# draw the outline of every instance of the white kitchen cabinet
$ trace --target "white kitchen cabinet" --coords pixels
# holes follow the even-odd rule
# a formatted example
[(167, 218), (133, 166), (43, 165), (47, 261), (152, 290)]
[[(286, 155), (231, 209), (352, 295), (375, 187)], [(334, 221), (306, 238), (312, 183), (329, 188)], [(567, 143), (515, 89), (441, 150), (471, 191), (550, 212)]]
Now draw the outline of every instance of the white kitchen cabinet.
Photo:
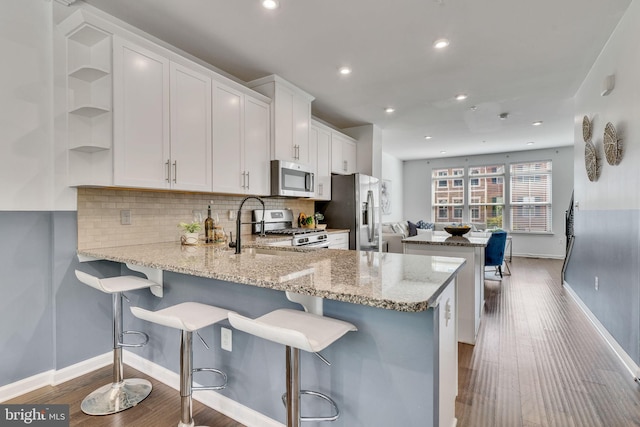
[(309, 136), (311, 117), (311, 104), (313, 97), (280, 77), (273, 75), (250, 82), (248, 86), (272, 99), (271, 111), (272, 159), (281, 160), (304, 164), (312, 167), (316, 160), (311, 158), (309, 144)]
[(331, 171), (334, 173), (348, 175), (356, 172), (357, 146), (354, 140), (340, 133), (334, 131), (332, 132), (331, 149)]
[(328, 235), (329, 249), (338, 249), (349, 250), (349, 232), (347, 231), (345, 232), (329, 233)]
[(249, 194), (260, 195), (270, 195), (271, 190), (270, 185), (270, 105), (245, 94), (244, 111), (244, 167), (246, 171), (246, 180), (247, 178), (246, 191)]
[(120, 38), (114, 38), (114, 102), (115, 106), (114, 129), (114, 185), (121, 186), (198, 191), (211, 191), (211, 79), (207, 76), (182, 65), (173, 62), (161, 55)]
[(118, 37), (114, 37), (114, 184), (118, 186), (126, 186), (150, 188), (170, 188), (171, 174), (169, 119), (169, 59)]
[(212, 141), (211, 128), (212, 124), (211, 81), (209, 77), (181, 65), (170, 62), (170, 147), (171, 179), (170, 185), (172, 189), (195, 191), (212, 191)]
[(270, 191), (269, 181), (270, 165), (270, 157), (269, 132), (270, 126), (269, 105), (245, 95), (239, 91), (220, 83), (215, 82), (213, 92), (213, 156), (214, 160), (213, 177), (213, 191), (222, 193), (268, 195)]
[(316, 160), (315, 189), (314, 188), (315, 195), (314, 199), (319, 200), (331, 200), (331, 130), (318, 122), (312, 121), (310, 132), (310, 148), (312, 155), (312, 159), (315, 155)]

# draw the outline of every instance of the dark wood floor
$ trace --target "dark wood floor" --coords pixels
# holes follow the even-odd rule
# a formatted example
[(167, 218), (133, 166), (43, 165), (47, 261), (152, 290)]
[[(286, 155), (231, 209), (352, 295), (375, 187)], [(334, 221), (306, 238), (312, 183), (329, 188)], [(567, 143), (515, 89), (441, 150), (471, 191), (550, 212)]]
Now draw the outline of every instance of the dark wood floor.
[[(70, 426), (95, 427), (173, 427), (177, 426), (180, 418), (180, 399), (179, 392), (125, 365), (125, 378), (144, 378), (150, 381), (154, 387), (150, 396), (133, 408), (116, 414), (105, 416), (88, 416), (81, 411), (80, 404), (84, 397), (94, 390), (103, 385), (111, 382), (112, 368), (109, 366), (56, 386), (45, 387), (3, 403), (50, 404), (70, 404)], [(193, 415), (196, 425), (204, 425), (212, 427), (241, 427), (243, 425), (194, 400), (193, 405)]]
[(540, 426), (577, 427), (601, 426), (606, 427), (640, 426), (640, 387), (595, 331), (589, 321), (560, 284), (561, 261), (520, 258), (514, 258), (511, 266), (512, 276), (506, 276), (502, 282), (487, 281), (485, 287), (485, 309), (476, 346), (459, 344), (459, 393), (456, 405), (457, 427), (536, 427)]
[[(515, 258), (511, 266), (512, 274), (500, 282), (486, 281), (486, 303), (477, 346), (459, 344), (459, 394), (456, 405), (457, 427), (587, 427), (594, 426), (611, 427), (640, 426), (640, 387), (594, 330), (587, 319), (560, 284), (561, 261)], [(179, 416), (179, 399), (178, 392), (130, 368), (125, 369), (125, 376), (148, 378), (153, 384), (154, 392), (134, 409), (110, 416), (92, 417), (83, 414), (79, 407), (80, 401), (92, 390), (110, 381), (111, 369), (107, 367), (55, 387), (45, 387), (5, 403), (70, 403), (71, 426), (106, 427), (132, 426), (137, 427), (176, 427)], [(195, 401), (194, 416), (196, 424), (214, 427), (236, 427), (240, 424)]]

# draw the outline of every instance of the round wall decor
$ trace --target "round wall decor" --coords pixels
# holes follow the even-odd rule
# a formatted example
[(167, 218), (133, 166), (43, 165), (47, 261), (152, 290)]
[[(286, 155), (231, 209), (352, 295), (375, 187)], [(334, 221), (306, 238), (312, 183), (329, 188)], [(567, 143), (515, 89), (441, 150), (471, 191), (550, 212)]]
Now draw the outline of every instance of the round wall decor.
[(598, 158), (597, 151), (595, 147), (591, 142), (587, 141), (585, 147), (585, 166), (588, 178), (592, 182), (597, 180), (599, 175), (600, 170)]
[(583, 138), (585, 142), (589, 142), (591, 140), (592, 134), (592, 127), (591, 122), (587, 116), (585, 115), (583, 118), (582, 126), (583, 134)]
[(604, 134), (604, 151), (607, 162), (611, 165), (617, 165), (620, 163), (622, 156), (622, 146), (621, 142), (618, 138), (615, 128), (612, 123), (606, 123)]

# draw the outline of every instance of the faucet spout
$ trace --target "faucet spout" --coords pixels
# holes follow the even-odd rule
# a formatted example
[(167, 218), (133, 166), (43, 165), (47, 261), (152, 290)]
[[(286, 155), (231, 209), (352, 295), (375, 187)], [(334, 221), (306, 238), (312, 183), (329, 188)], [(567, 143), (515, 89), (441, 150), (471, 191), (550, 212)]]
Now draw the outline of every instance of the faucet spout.
[(264, 201), (260, 198), (255, 196), (248, 196), (243, 199), (240, 204), (237, 212), (236, 219), (236, 242), (229, 242), (230, 247), (235, 247), (235, 253), (240, 255), (241, 251), (241, 231), (240, 233), (242, 223), (241, 220), (241, 214), (244, 203), (249, 199), (253, 199), (257, 200), (261, 203), (262, 207), (261, 234), (259, 235), (264, 236), (265, 234), (265, 226), (264, 222), (265, 210), (265, 205)]

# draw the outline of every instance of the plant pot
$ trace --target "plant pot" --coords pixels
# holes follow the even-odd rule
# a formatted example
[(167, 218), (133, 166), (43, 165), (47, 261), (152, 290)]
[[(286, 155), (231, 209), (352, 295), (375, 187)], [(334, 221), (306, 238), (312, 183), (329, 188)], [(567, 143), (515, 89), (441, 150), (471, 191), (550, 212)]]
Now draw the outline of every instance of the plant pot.
[(195, 245), (198, 243), (199, 239), (199, 233), (195, 232), (196, 233), (184, 233), (181, 237), (181, 243), (184, 245)]

